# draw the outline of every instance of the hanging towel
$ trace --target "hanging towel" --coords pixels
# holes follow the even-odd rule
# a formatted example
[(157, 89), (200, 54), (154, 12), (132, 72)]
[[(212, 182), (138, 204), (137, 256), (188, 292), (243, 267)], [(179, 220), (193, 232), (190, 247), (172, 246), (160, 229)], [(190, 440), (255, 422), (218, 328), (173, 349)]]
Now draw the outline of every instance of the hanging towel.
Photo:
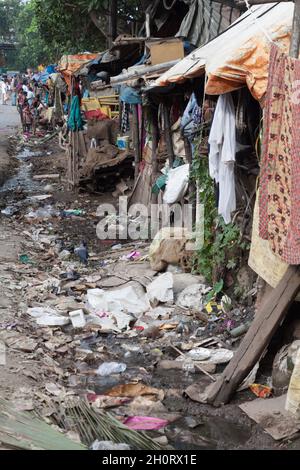
[(235, 109), (232, 98), (230, 94), (226, 94), (219, 97), (213, 121), (209, 138), (210, 149), (209, 162), (210, 175), (219, 185), (219, 205), (218, 209), (219, 215), (222, 215), (226, 224), (231, 223), (231, 213), (236, 210), (235, 172), (234, 174), (236, 147)]
[(74, 96), (72, 100), (70, 114), (68, 122), (68, 127), (73, 131), (78, 131), (83, 129), (83, 123), (81, 115), (80, 105), (79, 98), (78, 96)]

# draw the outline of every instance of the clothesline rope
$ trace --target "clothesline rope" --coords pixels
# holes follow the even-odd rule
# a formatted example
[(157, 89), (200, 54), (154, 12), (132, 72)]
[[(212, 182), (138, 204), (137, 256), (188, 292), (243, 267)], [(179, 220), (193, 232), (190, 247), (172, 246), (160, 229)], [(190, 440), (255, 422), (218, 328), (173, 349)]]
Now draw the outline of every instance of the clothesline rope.
[(253, 15), (254, 21), (258, 27), (264, 34), (266, 37), (271, 43), (275, 44), (268, 32), (266, 30), (261, 24), (258, 20), (253, 11), (251, 6), (250, 5), (248, 0), (244, 0), (245, 5), (249, 12), (252, 17)]

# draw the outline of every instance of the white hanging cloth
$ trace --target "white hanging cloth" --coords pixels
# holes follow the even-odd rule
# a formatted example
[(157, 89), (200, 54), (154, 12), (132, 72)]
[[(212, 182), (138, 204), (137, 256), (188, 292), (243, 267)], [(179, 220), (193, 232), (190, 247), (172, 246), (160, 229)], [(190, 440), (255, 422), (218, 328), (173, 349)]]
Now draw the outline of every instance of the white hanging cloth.
[(236, 210), (236, 202), (235, 179), (234, 171), (236, 150), (236, 127), (235, 110), (231, 94), (228, 93), (220, 96), (218, 100), (212, 125), (209, 138), (210, 149), (209, 160), (209, 165), (210, 175), (219, 185), (219, 202), (218, 213), (223, 216), (225, 223), (228, 224), (232, 221), (231, 216), (232, 212)]

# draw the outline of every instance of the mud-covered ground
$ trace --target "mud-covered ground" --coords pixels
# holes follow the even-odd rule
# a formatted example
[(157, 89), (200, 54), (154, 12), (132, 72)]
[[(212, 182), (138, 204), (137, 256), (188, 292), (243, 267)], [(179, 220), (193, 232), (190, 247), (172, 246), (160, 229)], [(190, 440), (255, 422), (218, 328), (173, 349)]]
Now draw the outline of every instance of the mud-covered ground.
[[(115, 386), (126, 383), (142, 383), (163, 392), (160, 403), (156, 403), (156, 413), (175, 417), (163, 431), (149, 433), (153, 437), (166, 437), (167, 445), (179, 449), (300, 449), (299, 440), (276, 442), (238, 408), (238, 404), (254, 398), (250, 391), (240, 392), (230, 404), (217, 409), (191, 401), (184, 393), (186, 387), (197, 383), (202, 391), (211, 380), (201, 374), (180, 370), (161, 370), (155, 366), (161, 360), (175, 360), (177, 354), (170, 345), (189, 342), (199, 325), (211, 338), (217, 330), (209, 331), (193, 318), (189, 318), (189, 330), (180, 334), (172, 327), (162, 333), (154, 329), (146, 335), (139, 330), (115, 334), (99, 332), (99, 328), (91, 328), (80, 332), (68, 327), (40, 328), (27, 314), (27, 308), (45, 304), (54, 307), (67, 301), (81, 309), (88, 288), (101, 286), (101, 282), (128, 282), (125, 274), (130, 269), (137, 270), (136, 279), (150, 270), (146, 260), (129, 263), (119, 259), (134, 249), (139, 250), (142, 256), (148, 254), (148, 245), (131, 243), (118, 250), (111, 250), (118, 240), (100, 241), (96, 235), (96, 226), (99, 220), (95, 213), (100, 203), (114, 201), (111, 195), (100, 196), (90, 193), (68, 191), (65, 179), (66, 157), (55, 140), (31, 152), (23, 148), (17, 152), (18, 166), (14, 156), (8, 156), (5, 150), (8, 144), (8, 137), (17, 125), (15, 109), (0, 110), (0, 171), (1, 177), (0, 210), (9, 209), (0, 215), (0, 339), (6, 343), (6, 365), (0, 365), (0, 396), (22, 405), (24, 409), (35, 409), (42, 415), (55, 420), (56, 413), (49, 412), (50, 407), (59, 408), (59, 403), (65, 393), (82, 396), (88, 391), (100, 395)], [(119, 376), (100, 377), (92, 372), (104, 361), (126, 362), (127, 371)], [(52, 206), (59, 214), (66, 209), (81, 209), (85, 214), (75, 217), (56, 216), (28, 218), (28, 213), (39, 209), (47, 204)], [(89, 267), (82, 266), (71, 252), (83, 239), (87, 243), (90, 253)], [(60, 274), (69, 271), (71, 265), (79, 274), (79, 280), (68, 285), (50, 284), (60, 278)], [(37, 182), (32, 180), (32, 175), (61, 173), (61, 180)], [(63, 248), (71, 253), (67, 261), (58, 257)], [(119, 417), (127, 413), (123, 406), (113, 409)], [(42, 195), (51, 195), (44, 201), (34, 201), (30, 198)], [(222, 339), (228, 348), (236, 348), (238, 343), (226, 343), (226, 335)], [(3, 119), (8, 110), (13, 116), (9, 122)], [(217, 372), (221, 372), (223, 366), (218, 366)]]

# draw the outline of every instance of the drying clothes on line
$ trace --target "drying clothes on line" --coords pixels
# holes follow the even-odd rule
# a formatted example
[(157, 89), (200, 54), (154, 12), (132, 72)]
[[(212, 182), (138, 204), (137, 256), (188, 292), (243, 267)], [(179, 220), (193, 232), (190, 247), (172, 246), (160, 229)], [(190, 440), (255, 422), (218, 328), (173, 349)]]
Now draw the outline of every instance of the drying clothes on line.
[(268, 239), (273, 252), (278, 255), (282, 260), (291, 265), (300, 265), (300, 140), (299, 136), (300, 122), (299, 84), (300, 74), (300, 60), (291, 58), (279, 50), (276, 45), (272, 45), (270, 55), (268, 88), (265, 101), (264, 120), (263, 152), (261, 166), (259, 205), (259, 233), (262, 239)]
[(219, 185), (219, 205), (218, 210), (220, 215), (222, 215), (226, 224), (231, 223), (231, 213), (236, 210), (235, 174), (234, 172), (235, 166), (236, 144), (235, 110), (232, 98), (230, 94), (226, 94), (219, 97), (210, 133), (209, 140), (210, 147), (209, 162), (210, 175)]

